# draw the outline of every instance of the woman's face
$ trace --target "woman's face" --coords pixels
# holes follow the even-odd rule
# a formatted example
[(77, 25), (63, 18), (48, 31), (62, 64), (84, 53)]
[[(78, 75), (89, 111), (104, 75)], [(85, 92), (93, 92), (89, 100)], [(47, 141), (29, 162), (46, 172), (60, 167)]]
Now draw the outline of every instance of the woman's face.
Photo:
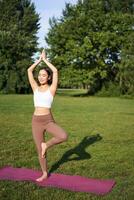
[(48, 75), (46, 71), (47, 70), (42, 69), (41, 71), (40, 69), (38, 76), (38, 80), (42, 86), (43, 85), (46, 84), (48, 81)]

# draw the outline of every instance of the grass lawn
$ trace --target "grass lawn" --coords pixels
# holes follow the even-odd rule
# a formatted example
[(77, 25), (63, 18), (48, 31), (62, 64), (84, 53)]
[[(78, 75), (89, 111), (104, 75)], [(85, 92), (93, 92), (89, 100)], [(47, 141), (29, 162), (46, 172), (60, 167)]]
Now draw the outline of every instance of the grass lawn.
[[(82, 91), (69, 91), (65, 90), (57, 93), (52, 108), (53, 115), (58, 124), (68, 132), (69, 137), (67, 142), (54, 146), (48, 150), (47, 157), (49, 171), (56, 173), (62, 173), (72, 175), (79, 175), (91, 178), (106, 179), (113, 179), (117, 182), (112, 191), (107, 195), (102, 197), (87, 193), (79, 192), (73, 192), (56, 188), (46, 188), (40, 187), (33, 183), (27, 182), (0, 181), (0, 200), (48, 200), (75, 200), (73, 199), (82, 200), (102, 200), (134, 200), (134, 99), (128, 99), (113, 97), (114, 98), (100, 97), (76, 97), (78, 92), (84, 92)], [(40, 169), (40, 168), (34, 142), (32, 138), (31, 121), (34, 108), (32, 95), (0, 95), (0, 167), (6, 165), (10, 165), (14, 167), (24, 167), (36, 169)], [(52, 136), (48, 133), (46, 133), (45, 139), (47, 140)]]

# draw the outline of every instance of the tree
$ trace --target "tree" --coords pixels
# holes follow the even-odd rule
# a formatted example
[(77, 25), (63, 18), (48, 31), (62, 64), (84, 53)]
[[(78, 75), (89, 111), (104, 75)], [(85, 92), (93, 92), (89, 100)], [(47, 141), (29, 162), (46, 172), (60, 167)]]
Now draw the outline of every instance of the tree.
[(33, 53), (37, 50), (37, 38), (36, 34), (39, 27), (39, 15), (36, 13), (34, 4), (29, 0), (2, 0), (0, 3), (0, 89), (2, 93), (28, 93), (30, 90), (27, 77), (27, 69), (32, 60)]
[[(88, 92), (89, 94), (93, 94), (102, 88), (106, 83), (111, 82), (119, 82), (117, 75), (119, 72), (119, 66), (122, 61), (121, 53), (123, 52), (125, 42), (128, 42), (128, 37), (132, 39), (132, 35), (128, 35), (129, 31), (133, 32), (133, 23), (134, 19), (133, 12), (134, 5), (132, 0), (123, 1), (109, 0), (79, 0), (76, 5), (66, 4), (66, 6), (61, 17), (62, 18), (57, 19), (53, 17), (50, 21), (50, 31), (45, 39), (49, 46), (48, 53), (53, 63), (63, 72), (65, 72), (64, 80), (69, 79), (72, 69), (87, 73), (81, 73), (84, 81), (89, 89)], [(76, 86), (76, 79), (74, 75), (75, 82), (73, 80), (73, 75), (72, 80), (70, 87), (74, 87), (73, 82)], [(78, 77), (78, 83), (79, 81), (79, 75)], [(60, 84), (62, 85), (62, 81)]]

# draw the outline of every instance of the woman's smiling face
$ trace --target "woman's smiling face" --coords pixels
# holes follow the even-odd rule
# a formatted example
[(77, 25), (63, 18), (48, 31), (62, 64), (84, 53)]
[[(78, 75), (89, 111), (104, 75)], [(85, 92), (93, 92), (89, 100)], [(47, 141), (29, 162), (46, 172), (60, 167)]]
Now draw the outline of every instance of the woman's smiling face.
[(41, 69), (39, 72), (38, 76), (38, 80), (41, 85), (46, 84), (48, 81), (48, 74), (45, 69)]

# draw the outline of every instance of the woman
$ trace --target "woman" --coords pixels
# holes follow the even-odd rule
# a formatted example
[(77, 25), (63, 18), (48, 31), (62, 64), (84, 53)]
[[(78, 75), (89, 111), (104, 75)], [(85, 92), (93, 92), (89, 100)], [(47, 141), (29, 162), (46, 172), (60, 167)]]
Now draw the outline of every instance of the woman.
[[(35, 110), (32, 117), (32, 133), (38, 155), (39, 162), (43, 173), (41, 177), (37, 178), (36, 181), (40, 182), (48, 177), (47, 165), (46, 154), (47, 149), (51, 147), (56, 144), (66, 141), (68, 137), (67, 134), (64, 129), (61, 128), (55, 121), (52, 115), (51, 110), (51, 106), (53, 101), (54, 95), (55, 97), (58, 81), (58, 72), (54, 65), (53, 65), (47, 60), (46, 55), (44, 50), (43, 50), (40, 56), (39, 60), (38, 60), (28, 68), (28, 77), (34, 96), (34, 102)], [(39, 70), (38, 78), (39, 84), (36, 82), (33, 76), (33, 72), (34, 68), (43, 60), (45, 62), (48, 67)], [(52, 134), (52, 138), (46, 142), (44, 140), (43, 136), (46, 131)], [(49, 69), (52, 71), (52, 75), (50, 74)]]

